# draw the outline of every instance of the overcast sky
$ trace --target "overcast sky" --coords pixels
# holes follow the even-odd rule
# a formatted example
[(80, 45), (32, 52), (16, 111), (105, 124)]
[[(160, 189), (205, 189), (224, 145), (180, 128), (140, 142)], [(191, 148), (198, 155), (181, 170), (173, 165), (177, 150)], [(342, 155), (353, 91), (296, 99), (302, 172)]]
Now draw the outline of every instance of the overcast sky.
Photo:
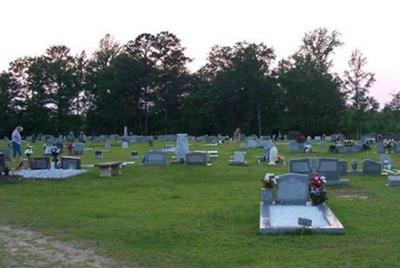
[(138, 34), (146, 32), (153, 33), (167, 30), (177, 35), (187, 49), (187, 55), (195, 60), (189, 66), (194, 71), (205, 63), (208, 52), (213, 45), (231, 45), (238, 41), (263, 42), (273, 47), (279, 59), (288, 56), (297, 50), (305, 33), (319, 27), (326, 27), (330, 30), (336, 30), (342, 33), (341, 37), (345, 44), (337, 50), (333, 58), (335, 64), (334, 71), (341, 73), (345, 70), (352, 50), (359, 49), (368, 59), (366, 70), (375, 73), (377, 81), (371, 90), (371, 95), (375, 96), (380, 103), (387, 103), (391, 98), (390, 93), (400, 91), (400, 38), (399, 34), (400, 18), (400, 1), (392, 0), (371, 1), (353, 0), (320, 1), (314, 0), (293, 1), (285, 0), (249, 0), (245, 1), (225, 0), (144, 0), (140, 1), (116, 0), (105, 1), (73, 0), (66, 1), (50, 0), (0, 0), (0, 71), (7, 69), (9, 62), (19, 57), (41, 55), (49, 45), (63, 44), (71, 48), (74, 55), (85, 49), (88, 55), (95, 50), (99, 41), (106, 33), (110, 33), (117, 41), (124, 43), (135, 38)]

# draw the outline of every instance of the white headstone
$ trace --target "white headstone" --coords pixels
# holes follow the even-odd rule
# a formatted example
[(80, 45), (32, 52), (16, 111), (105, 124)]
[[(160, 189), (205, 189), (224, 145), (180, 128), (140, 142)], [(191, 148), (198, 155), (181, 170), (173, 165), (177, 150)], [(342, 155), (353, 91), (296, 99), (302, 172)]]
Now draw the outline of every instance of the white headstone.
[(185, 159), (185, 155), (189, 152), (188, 139), (188, 134), (177, 134), (176, 151), (176, 160), (179, 161), (184, 161)]
[(129, 143), (124, 141), (123, 143), (122, 141), (122, 147), (123, 149), (127, 149), (129, 145)]
[(270, 150), (269, 155), (269, 165), (275, 165), (275, 164), (278, 159), (278, 150), (276, 146), (274, 144)]

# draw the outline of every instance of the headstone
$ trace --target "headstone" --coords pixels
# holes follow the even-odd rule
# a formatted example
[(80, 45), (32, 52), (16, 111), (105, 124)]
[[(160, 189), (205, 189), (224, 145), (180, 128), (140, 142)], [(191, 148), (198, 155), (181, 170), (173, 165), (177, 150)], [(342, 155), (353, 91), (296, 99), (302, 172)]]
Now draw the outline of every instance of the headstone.
[(95, 159), (102, 159), (103, 157), (102, 151), (95, 151)]
[(387, 182), (388, 186), (400, 186), (400, 176), (388, 176)]
[(33, 170), (46, 169), (50, 169), (50, 158), (48, 157), (35, 157), (31, 159), (31, 169)]
[(321, 158), (319, 159), (320, 163), (318, 171), (318, 172), (321, 176), (325, 176), (327, 181), (327, 184), (336, 184), (339, 182), (340, 178), (339, 179), (340, 173), (339, 163), (338, 159), (330, 158)]
[(309, 160), (306, 158), (302, 158), (304, 159), (294, 159), (290, 160), (290, 164), (289, 165), (290, 169), (290, 173), (302, 174), (306, 174), (308, 175), (312, 173), (312, 169), (311, 171), (309, 164)]
[(364, 160), (362, 164), (363, 172), (364, 175), (380, 175), (381, 170), (381, 166), (380, 162), (374, 161), (375, 160), (366, 159), (368, 160)]
[(105, 143), (104, 145), (104, 149), (109, 150), (111, 150), (111, 144), (109, 143)]
[(44, 148), (44, 155), (51, 155), (52, 153), (52, 146), (48, 145), (45, 145)]
[(289, 145), (289, 152), (292, 153), (304, 153), (304, 143), (290, 142)]
[(309, 198), (309, 178), (307, 175), (290, 173), (283, 175), (279, 176), (279, 178), (277, 182), (276, 201), (278, 204), (282, 204), (305, 205)]
[(318, 173), (322, 176), (326, 177), (327, 184), (348, 184), (350, 180), (344, 179), (340, 179), (340, 170), (339, 163), (338, 159), (334, 158), (305, 158), (301, 159), (294, 159), (290, 160), (290, 164), (289, 165), (290, 169), (290, 173), (305, 174), (309, 176), (314, 173)]
[(391, 170), (392, 168), (392, 162), (391, 157), (385, 154), (384, 154), (380, 156), (380, 162), (382, 171), (384, 169)]
[(10, 150), (8, 149), (2, 149), (1, 148), (0, 153), (3, 153), (4, 154), (4, 158), (6, 162), (11, 161), (11, 157)]
[(78, 157), (64, 156), (62, 157), (61, 158), (61, 168), (64, 169), (81, 169), (81, 159)]
[(138, 152), (136, 151), (132, 151), (131, 154), (131, 159), (134, 160), (138, 159)]
[(339, 174), (345, 176), (348, 174), (347, 171), (347, 161), (343, 160), (339, 160), (339, 170), (340, 170)]
[(129, 143), (127, 141), (123, 141), (125, 142), (122, 142), (122, 147), (123, 149), (127, 149), (129, 147)]
[(278, 150), (276, 146), (274, 145), (273, 145), (269, 152), (269, 165), (275, 165), (278, 159)]
[(186, 164), (197, 165), (207, 165), (209, 158), (207, 153), (203, 152), (190, 152), (185, 155), (185, 162)]
[(85, 146), (83, 143), (75, 143), (73, 147), (73, 151), (75, 155), (83, 155)]
[(259, 145), (257, 141), (258, 140), (253, 139), (249, 139), (248, 141), (247, 139), (246, 146), (247, 148), (252, 149), (257, 148)]
[(5, 168), (5, 164), (6, 160), (5, 162), (5, 157), (4, 153), (1, 153), (0, 151), (0, 172), (1, 174), (4, 170)]
[(358, 162), (354, 160), (354, 162), (353, 160), (351, 165), (352, 167), (352, 173), (357, 173), (358, 163)]
[(400, 153), (400, 141), (396, 141), (395, 144), (395, 153)]
[(376, 144), (376, 152), (380, 154), (385, 152), (384, 146), (383, 142), (380, 142)]
[(178, 135), (177, 133), (176, 150), (176, 160), (179, 162), (181, 162), (185, 160), (185, 155), (189, 152), (188, 139), (188, 134), (183, 133), (179, 133)]
[(167, 164), (167, 155), (165, 152), (161, 151), (150, 151), (146, 153), (145, 154), (143, 158), (143, 163), (146, 165), (163, 165)]
[(245, 160), (245, 153), (242, 151), (235, 151), (233, 157), (233, 162), (239, 163), (243, 163), (247, 162)]

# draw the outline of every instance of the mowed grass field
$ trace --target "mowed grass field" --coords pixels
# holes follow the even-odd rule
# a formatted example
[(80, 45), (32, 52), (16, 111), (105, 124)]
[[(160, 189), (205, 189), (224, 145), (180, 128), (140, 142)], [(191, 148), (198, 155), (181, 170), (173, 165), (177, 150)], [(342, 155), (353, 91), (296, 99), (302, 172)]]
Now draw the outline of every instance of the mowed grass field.
[[(208, 147), (192, 141), (190, 146), (191, 150), (219, 150), (219, 157), (212, 162), (212, 166), (191, 166), (172, 164), (165, 166), (142, 166), (140, 162), (122, 168), (123, 174), (111, 178), (100, 178), (97, 169), (92, 168), (85, 174), (62, 181), (49, 181), (27, 180), (13, 184), (0, 183), (0, 224), (35, 230), (62, 240), (77, 242), (84, 246), (95, 247), (103, 254), (129, 266), (135, 264), (146, 267), (400, 267), (400, 188), (386, 186), (386, 176), (348, 176), (352, 184), (347, 187), (327, 187), (329, 199), (327, 203), (345, 227), (345, 235), (288, 234), (267, 236), (258, 234), (261, 179), (266, 172), (281, 174), (288, 172), (288, 165), (281, 167), (271, 167), (267, 165), (257, 165), (256, 156), (261, 154), (262, 149), (248, 150), (246, 157), (249, 163), (247, 167), (228, 166), (229, 157), (240, 147), (238, 143), (226, 144), (215, 147)], [(89, 149), (82, 157), (83, 165), (115, 160), (130, 161), (130, 152), (134, 150), (141, 154), (150, 149), (160, 149), (165, 144), (157, 141), (152, 148), (144, 144), (130, 145), (129, 149), (122, 149), (120, 144), (114, 144), (110, 152), (105, 153), (102, 160), (94, 160), (94, 151), (102, 148), (101, 144), (86, 144)], [(352, 160), (359, 160), (359, 169), (363, 159), (380, 159), (374, 150), (364, 153), (340, 155), (328, 153), (328, 143), (323, 147), (315, 145), (313, 154), (289, 154), (287, 142), (278, 143), (279, 153), (284, 155), (288, 163), (291, 158), (323, 156), (348, 160), (349, 170)], [(35, 156), (41, 155), (41, 143), (34, 143)], [(400, 168), (400, 155), (393, 155), (394, 167)], [(2, 245), (0, 240), (0, 258)]]

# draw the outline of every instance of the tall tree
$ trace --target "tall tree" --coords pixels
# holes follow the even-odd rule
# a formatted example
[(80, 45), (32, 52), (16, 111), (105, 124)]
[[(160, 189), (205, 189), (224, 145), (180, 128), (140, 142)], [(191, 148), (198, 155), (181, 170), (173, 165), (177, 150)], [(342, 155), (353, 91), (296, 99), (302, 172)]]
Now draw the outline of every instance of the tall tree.
[(353, 123), (358, 138), (361, 133), (361, 130), (365, 125), (367, 118), (366, 112), (371, 111), (375, 111), (379, 108), (376, 100), (372, 97), (368, 95), (369, 90), (375, 81), (375, 77), (373, 73), (364, 71), (364, 69), (368, 61), (358, 49), (352, 52), (349, 62), (349, 70), (344, 71), (344, 92), (347, 96), (350, 109), (353, 115)]
[(330, 57), (334, 52), (335, 48), (339, 47), (344, 44), (340, 39), (340, 33), (335, 30), (330, 32), (327, 28), (318, 28), (305, 34), (303, 39), (303, 43), (298, 53), (306, 57), (311, 61), (315, 62), (317, 67), (321, 68), (321, 71), (326, 72), (333, 65), (332, 61)]
[(189, 72), (187, 68), (187, 64), (190, 60), (185, 54), (185, 48), (181, 45), (181, 41), (173, 34), (169, 32), (160, 32), (155, 37), (153, 56), (158, 73), (155, 104), (155, 113), (159, 113), (162, 118), (159, 118), (162, 126), (163, 131), (166, 135), (170, 131), (179, 131), (179, 114), (184, 100), (188, 94), (188, 80)]

